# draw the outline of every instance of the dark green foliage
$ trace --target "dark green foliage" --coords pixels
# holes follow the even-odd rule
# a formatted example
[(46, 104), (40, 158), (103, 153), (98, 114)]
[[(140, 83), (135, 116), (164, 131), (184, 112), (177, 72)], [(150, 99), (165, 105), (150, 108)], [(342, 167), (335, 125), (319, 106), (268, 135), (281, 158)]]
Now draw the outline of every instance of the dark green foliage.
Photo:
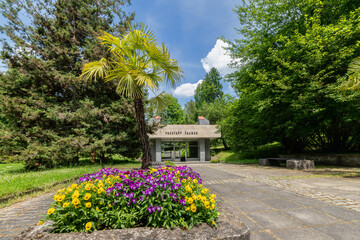
[(197, 86), (194, 97), (195, 99), (195, 105), (197, 109), (201, 108), (202, 104), (204, 103), (208, 103), (213, 102), (217, 99), (221, 98), (223, 95), (221, 80), (221, 78), (220, 74), (217, 69), (213, 67), (210, 70), (206, 75), (205, 78), (202, 83)]
[(161, 122), (164, 124), (184, 124), (185, 122), (185, 113), (177, 99), (171, 95), (167, 95), (164, 97), (166, 100), (167, 104), (164, 110), (158, 114), (161, 116)]
[(339, 87), (347, 78), (347, 71), (349, 63), (356, 57), (360, 55), (360, 2), (352, 0), (307, 1), (299, 0), (294, 1), (260, 0), (253, 0), (243, 6), (238, 6), (234, 9), (238, 16), (242, 27), (240, 31), (245, 38), (234, 41), (230, 50), (234, 58), (241, 58), (242, 62), (237, 71), (229, 77), (234, 88), (239, 94), (239, 98), (228, 111), (228, 118), (223, 121), (222, 128), (232, 146), (239, 150), (253, 149), (264, 144), (276, 141), (281, 142), (290, 152), (312, 151), (343, 152), (360, 150), (360, 141), (358, 134), (360, 127), (360, 110), (359, 94), (349, 94), (339, 91)]
[(1, 30), (11, 41), (2, 41), (3, 49), (0, 56), (9, 69), (1, 77), (0, 92), (1, 96), (0, 103), (1, 115), (6, 121), (5, 127), (1, 129), (0, 153), (14, 160), (25, 160), (28, 168), (41, 168), (67, 164), (78, 161), (78, 155), (88, 153), (97, 154), (104, 159), (107, 154), (119, 153), (133, 158), (139, 152), (136, 125), (133, 106), (128, 100), (118, 96), (114, 90), (116, 82), (106, 84), (98, 83), (86, 85), (78, 80), (83, 64), (106, 55), (106, 50), (98, 44), (96, 37), (100, 35), (102, 30), (116, 34), (123, 33), (127, 23), (133, 18), (122, 11), (122, 6), (128, 2), (120, 0), (65, 0), (49, 1), (45, 0), (29, 1), (1, 1), (1, 12), (8, 20), (8, 24), (1, 26)]
[(195, 102), (192, 100), (191, 100), (185, 104), (185, 110), (184, 108), (185, 114), (185, 123), (187, 124), (191, 124), (196, 123), (197, 119), (197, 115), (195, 106)]

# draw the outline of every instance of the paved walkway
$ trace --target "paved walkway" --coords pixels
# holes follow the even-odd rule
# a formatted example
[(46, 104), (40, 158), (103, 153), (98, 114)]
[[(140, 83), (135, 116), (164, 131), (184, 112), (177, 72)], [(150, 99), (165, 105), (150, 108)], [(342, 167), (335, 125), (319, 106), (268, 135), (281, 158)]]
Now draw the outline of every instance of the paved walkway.
[[(290, 240), (300, 239), (304, 240), (337, 239), (349, 240), (354, 239), (360, 240), (360, 202), (357, 202), (360, 194), (360, 181), (350, 180), (335, 177), (327, 178), (300, 171), (289, 170), (284, 168), (265, 167), (244, 165), (207, 164), (190, 166), (202, 176), (205, 185), (218, 194), (231, 211), (238, 212), (242, 221), (251, 229), (251, 239), (255, 240), (280, 239)], [(303, 180), (310, 180), (303, 184)]]
[[(360, 181), (334, 177), (327, 178), (307, 172), (290, 170), (283, 168), (243, 165), (213, 164), (191, 164), (192, 169), (200, 173), (206, 185), (223, 200), (231, 211), (237, 212), (242, 220), (251, 229), (251, 239), (283, 239), (287, 240), (298, 239), (306, 240), (335, 239), (360, 239)], [(41, 219), (40, 215), (45, 214), (54, 193), (48, 193), (11, 206), (0, 210), (0, 239), (10, 239), (28, 227), (35, 224)]]
[(22, 232), (25, 229), (29, 227), (38, 224), (39, 220), (43, 218), (50, 204), (53, 200), (54, 193), (46, 193), (46, 194), (36, 197), (30, 199), (22, 202), (16, 203), (6, 208), (0, 209), (0, 240), (10, 239)]

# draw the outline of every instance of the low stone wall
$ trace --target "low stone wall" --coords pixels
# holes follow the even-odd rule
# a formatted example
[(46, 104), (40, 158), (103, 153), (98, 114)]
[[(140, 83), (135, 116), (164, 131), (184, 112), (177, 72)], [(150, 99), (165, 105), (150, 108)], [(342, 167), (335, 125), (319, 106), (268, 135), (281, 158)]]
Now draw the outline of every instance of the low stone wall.
[(339, 165), (339, 166), (360, 167), (360, 154), (280, 154), (279, 157), (282, 158), (304, 159), (309, 160), (313, 160), (315, 161), (315, 165), (320, 164)]
[(58, 240), (86, 240), (105, 239), (148, 240), (179, 240), (177, 239), (192, 240), (202, 239), (206, 240), (210, 239), (223, 240), (250, 240), (250, 231), (248, 227), (242, 224), (240, 219), (223, 206), (220, 204), (219, 209), (222, 214), (219, 217), (218, 224), (218, 228), (211, 227), (207, 224), (203, 224), (195, 227), (190, 230), (185, 230), (178, 228), (170, 229), (144, 227), (140, 228), (123, 229), (100, 231), (95, 231), (91, 233), (67, 233), (55, 234), (51, 233), (52, 228), (49, 222), (47, 222), (40, 226), (33, 226), (24, 231), (14, 239), (20, 240), (25, 239), (29, 239), (33, 240), (37, 239)]

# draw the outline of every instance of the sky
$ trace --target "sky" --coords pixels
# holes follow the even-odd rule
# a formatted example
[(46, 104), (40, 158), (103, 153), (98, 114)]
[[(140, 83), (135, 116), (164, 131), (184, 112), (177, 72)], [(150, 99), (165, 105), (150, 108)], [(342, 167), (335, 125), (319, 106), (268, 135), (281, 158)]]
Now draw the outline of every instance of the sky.
[[(223, 37), (232, 41), (240, 37), (236, 32), (235, 28), (239, 28), (240, 23), (232, 9), (241, 1), (227, 0), (132, 0), (132, 5), (126, 8), (128, 11), (135, 12), (135, 21), (139, 23), (145, 23), (155, 34), (159, 43), (164, 43), (170, 51), (170, 56), (178, 61), (180, 66), (184, 73), (184, 77), (174, 90), (166, 86), (161, 89), (174, 95), (179, 101), (182, 106), (187, 102), (193, 98), (195, 88), (202, 80), (211, 67), (216, 67), (222, 76), (231, 73), (232, 69), (227, 66), (230, 62), (230, 58), (223, 48), (227, 45), (218, 38)], [(229, 82), (223, 82), (223, 91), (234, 96), (234, 92), (231, 88)]]
[[(216, 67), (222, 76), (232, 72), (232, 70), (227, 66), (230, 62), (230, 58), (222, 47), (226, 47), (226, 43), (219, 39), (221, 37), (231, 40), (241, 38), (236, 32), (235, 28), (239, 28), (240, 24), (233, 10), (236, 4), (240, 4), (241, 1), (231, 0), (132, 0), (132, 5), (125, 8), (125, 10), (131, 12), (135, 12), (135, 21), (138, 23), (145, 23), (155, 34), (159, 43), (164, 43), (170, 51), (170, 56), (178, 61), (184, 75), (177, 87), (173, 89), (167, 86), (163, 86), (159, 91), (165, 91), (172, 94), (177, 98), (182, 106), (187, 102), (193, 98), (195, 88), (202, 80), (211, 67)], [(229, 83), (223, 81), (223, 91), (228, 94), (235, 95), (235, 94)], [(0, 20), (0, 24), (4, 24), (4, 19), (1, 15)], [(0, 63), (0, 70), (6, 69), (4, 65)], [(150, 93), (150, 97), (155, 95)]]

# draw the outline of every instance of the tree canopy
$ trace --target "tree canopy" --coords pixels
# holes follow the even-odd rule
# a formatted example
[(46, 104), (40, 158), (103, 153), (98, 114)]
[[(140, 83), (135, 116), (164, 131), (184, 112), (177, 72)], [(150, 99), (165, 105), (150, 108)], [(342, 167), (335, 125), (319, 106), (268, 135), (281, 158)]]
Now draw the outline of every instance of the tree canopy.
[(184, 124), (185, 122), (185, 113), (180, 104), (177, 98), (176, 98), (171, 95), (166, 95), (165, 98), (167, 103), (165, 109), (158, 114), (161, 116), (161, 122), (164, 124)]
[(93, 153), (98, 152), (100, 156), (118, 153), (131, 157), (136, 156), (139, 152), (137, 132), (133, 106), (129, 100), (118, 95), (114, 90), (116, 83), (104, 84), (85, 85), (78, 80), (82, 66), (86, 61), (90, 61), (107, 55), (106, 49), (99, 45), (96, 37), (103, 31), (119, 34), (123, 33), (134, 16), (123, 12), (123, 6), (129, 2), (120, 0), (63, 0), (49, 1), (45, 0), (27, 1), (2, 1), (0, 5), (2, 15), (7, 19), (7, 23), (0, 27), (1, 33), (7, 37), (2, 42), (1, 58), (7, 67), (7, 71), (1, 75), (0, 92), (1, 97), (0, 106), (1, 116), (5, 121), (5, 126), (1, 130), (1, 138), (0, 143), (2, 156), (7, 156), (11, 159), (25, 160), (29, 168), (36, 167), (48, 167), (67, 164), (78, 160), (79, 153)]
[(244, 37), (231, 43), (230, 49), (233, 58), (243, 60), (237, 66), (237, 71), (228, 77), (240, 97), (230, 108), (221, 128), (236, 149), (249, 149), (274, 141), (279, 141), (289, 150), (293, 152), (300, 152), (305, 150), (335, 152), (355, 151), (359, 149), (360, 143), (357, 133), (360, 127), (359, 94), (345, 94), (338, 89), (348, 77), (347, 70), (351, 61), (360, 55), (360, 2), (351, 0), (309, 1), (297, 0), (293, 1), (277, 0), (250, 0), (242, 6), (237, 6), (234, 10), (237, 14), (242, 27), (238, 30)]
[(223, 95), (221, 80), (222, 79), (217, 69), (213, 67), (210, 70), (205, 76), (204, 80), (197, 86), (194, 96), (196, 108), (201, 108), (201, 107), (203, 103), (208, 103), (213, 102), (217, 99), (222, 97)]

